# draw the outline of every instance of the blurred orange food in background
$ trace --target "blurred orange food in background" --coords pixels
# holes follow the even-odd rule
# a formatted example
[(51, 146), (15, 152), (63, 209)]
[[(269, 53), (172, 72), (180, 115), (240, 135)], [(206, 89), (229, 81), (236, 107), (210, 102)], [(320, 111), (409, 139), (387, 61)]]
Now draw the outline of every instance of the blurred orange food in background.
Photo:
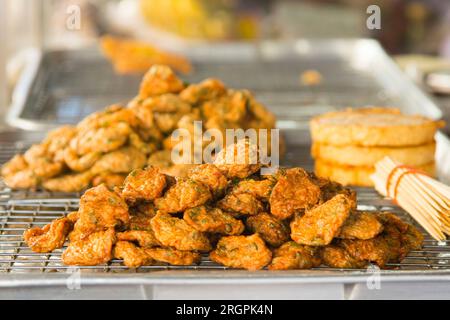
[(192, 71), (192, 66), (188, 59), (182, 56), (166, 52), (147, 43), (142, 42), (130, 39), (125, 39), (108, 35), (100, 38), (100, 45), (103, 52), (113, 65), (116, 72), (123, 74), (134, 73), (141, 73), (146, 71), (152, 66), (156, 64), (165, 64), (182, 73), (188, 73)]

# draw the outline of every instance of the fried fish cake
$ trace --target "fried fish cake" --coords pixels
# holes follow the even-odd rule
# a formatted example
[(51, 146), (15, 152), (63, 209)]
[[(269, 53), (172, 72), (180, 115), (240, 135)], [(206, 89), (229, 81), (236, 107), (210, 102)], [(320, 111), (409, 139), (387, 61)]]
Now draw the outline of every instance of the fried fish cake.
[[(34, 189), (39, 185), (40, 179), (36, 176), (32, 170), (28, 168), (3, 177), (5, 184), (9, 187), (13, 189)], [(52, 180), (54, 179), (49, 179)]]
[(394, 214), (390, 212), (383, 212), (378, 215), (379, 220), (385, 225), (393, 225), (400, 232), (401, 236), (402, 246), (400, 249), (400, 260), (404, 258), (411, 250), (417, 250), (421, 248), (423, 243), (424, 237), (422, 233), (418, 229), (412, 225), (405, 222), (400, 218)]
[(350, 214), (351, 206), (351, 202), (346, 196), (339, 194), (334, 197), (330, 200), (310, 210), (306, 211), (303, 216), (296, 216), (291, 223), (291, 238), (295, 241), (300, 244), (315, 246), (322, 246), (330, 244), (334, 237), (338, 235), (341, 227)]
[(130, 242), (126, 241), (118, 241), (115, 245), (113, 252), (113, 257), (119, 259), (123, 259), (123, 263), (128, 267), (133, 268), (139, 267), (145, 265), (150, 265), (154, 263), (154, 261), (151, 256), (147, 253), (147, 249), (138, 247), (134, 244)]
[(263, 201), (268, 202), (270, 195), (275, 184), (275, 181), (270, 179), (255, 180), (253, 179), (246, 179), (240, 181), (234, 186), (232, 188), (231, 193), (237, 194), (242, 193), (247, 193), (252, 195), (258, 199)]
[(163, 94), (149, 97), (141, 102), (141, 105), (157, 113), (178, 114), (186, 114), (191, 112), (192, 108), (190, 104), (185, 101), (183, 101), (179, 95), (171, 93), (166, 93), (168, 94)]
[(163, 94), (170, 93), (175, 93), (179, 92), (184, 89), (184, 84), (168, 66), (162, 65), (154, 65), (147, 72), (144, 76), (140, 85), (139, 96), (142, 99)]
[(84, 131), (79, 131), (77, 135), (70, 141), (70, 148), (76, 151), (80, 156), (95, 152), (106, 153), (117, 149), (125, 144), (131, 131), (130, 126), (124, 122), (117, 122), (104, 127), (96, 128), (90, 128)]
[(28, 246), (35, 252), (40, 252), (44, 253), (53, 251), (54, 249), (61, 248), (64, 244), (65, 240), (73, 225), (71, 221), (65, 217), (57, 219), (46, 225), (42, 228), (38, 227), (34, 227), (29, 229), (25, 231), (23, 237)]
[(125, 180), (126, 176), (127, 175), (121, 174), (117, 174), (109, 172), (105, 172), (96, 176), (92, 179), (92, 185), (93, 187), (97, 186), (101, 184), (105, 184), (108, 188), (112, 190), (116, 187), (118, 187), (122, 186)]
[(156, 238), (153, 233), (153, 231), (139, 230), (129, 230), (122, 232), (118, 232), (116, 235), (118, 240), (123, 241), (136, 242), (141, 247), (153, 247), (160, 246), (161, 244)]
[(82, 239), (93, 232), (127, 224), (129, 220), (129, 216), (128, 207), (124, 200), (117, 194), (111, 191), (104, 185), (100, 185), (86, 191), (80, 200), (79, 214), (79, 218), (74, 226), (74, 230), (70, 236), (70, 240), (72, 241), (77, 238)]
[(246, 222), (246, 225), (249, 230), (254, 233), (258, 233), (268, 244), (274, 247), (278, 247), (290, 239), (290, 230), (283, 222), (279, 220), (275, 217), (267, 213), (261, 213), (249, 217)]
[(91, 181), (95, 174), (90, 171), (85, 172), (72, 174), (68, 174), (49, 179), (42, 182), (43, 187), (48, 190), (52, 191), (71, 192), (77, 192), (85, 189), (89, 186)]
[(148, 167), (145, 169), (137, 169), (133, 171), (129, 174), (125, 180), (124, 185), (122, 192), (122, 197), (129, 203), (134, 203), (139, 200), (151, 201), (161, 196), (166, 185), (166, 176), (160, 172), (159, 168), (153, 167)]
[(343, 268), (356, 269), (363, 268), (368, 265), (367, 261), (363, 261), (353, 258), (343, 247), (336, 245), (329, 245), (321, 248), (321, 254), (322, 262), (326, 265), (333, 268)]
[(203, 232), (219, 233), (226, 235), (237, 235), (241, 234), (244, 230), (244, 226), (242, 221), (236, 219), (231, 215), (222, 211), (222, 210), (218, 208), (214, 208), (203, 206), (192, 208), (185, 211), (183, 218), (187, 223), (197, 230)]
[(320, 189), (312, 180), (306, 171), (300, 168), (290, 168), (292, 169), (281, 170), (278, 174), (278, 180), (271, 193), (269, 201), (271, 210), (271, 214), (281, 219), (285, 219), (290, 217), (295, 213), (309, 208), (317, 203), (321, 194)]
[(254, 215), (264, 211), (265, 210), (262, 202), (252, 195), (247, 193), (242, 193), (238, 194), (228, 193), (224, 198), (217, 202), (217, 206), (221, 209), (225, 211), (242, 215)]
[(1, 170), (1, 175), (4, 177), (12, 175), (20, 171), (27, 169), (28, 165), (23, 155), (17, 154), (11, 159), (9, 161), (2, 165)]
[[(156, 215), (156, 211), (153, 207), (153, 204), (144, 204), (146, 205), (141, 204), (138, 209), (134, 208), (131, 210), (139, 210), (130, 215), (129, 225), (128, 226), (129, 230), (136, 230), (151, 231), (151, 227), (150, 222), (152, 218)], [(143, 208), (145, 207), (146, 209)]]
[(157, 261), (168, 263), (171, 265), (178, 265), (185, 266), (189, 265), (196, 264), (200, 261), (201, 257), (199, 253), (188, 251), (182, 251), (171, 248), (153, 248), (151, 249), (147, 249), (146, 252), (151, 258)]
[(120, 173), (127, 174), (132, 171), (140, 168), (144, 167), (147, 161), (146, 155), (137, 149), (133, 147), (124, 147), (117, 150), (108, 153), (103, 155), (95, 164), (91, 169), (92, 172), (98, 174), (108, 171), (114, 173)]
[(188, 176), (192, 179), (200, 182), (209, 187), (211, 192), (215, 195), (221, 195), (226, 188), (228, 183), (226, 178), (216, 166), (212, 164), (202, 164), (195, 167), (189, 171)]
[(68, 147), (63, 150), (63, 159), (65, 163), (70, 169), (74, 171), (81, 172), (85, 171), (92, 167), (101, 157), (102, 153), (100, 152), (91, 152), (81, 156), (78, 155), (77, 152), (70, 147)]
[(337, 237), (343, 239), (360, 239), (364, 240), (373, 238), (379, 234), (383, 231), (383, 226), (382, 224), (374, 213), (365, 211), (353, 211), (349, 216), (342, 226), (340, 233)]
[(202, 205), (212, 199), (212, 196), (209, 188), (202, 183), (191, 179), (178, 179), (175, 185), (174, 185), (168, 189), (164, 196), (155, 200), (156, 209), (169, 213), (181, 212), (187, 209)]
[(271, 262), (268, 267), (269, 270), (280, 270), (303, 269), (308, 269), (312, 268), (317, 267), (321, 264), (321, 260), (317, 252), (317, 247), (312, 247), (308, 246), (300, 245), (293, 241), (290, 241), (285, 243), (278, 248), (274, 252), (274, 256)]
[(205, 101), (214, 99), (226, 94), (226, 88), (224, 84), (220, 80), (211, 78), (210, 79), (206, 79), (201, 82), (197, 84), (192, 84), (186, 87), (180, 94), (181, 99), (193, 105), (201, 103)]
[(85, 266), (102, 264), (106, 263), (112, 259), (112, 247), (116, 240), (114, 228), (108, 228), (110, 229), (95, 232), (90, 234), (85, 238), (72, 241), (62, 255), (62, 260), (65, 265), (81, 265)]
[(353, 257), (358, 260), (376, 263), (378, 266), (383, 267), (390, 262), (397, 262), (401, 260), (406, 249), (402, 245), (402, 233), (398, 227), (392, 223), (384, 223), (384, 231), (378, 236), (372, 239), (366, 240), (342, 240), (338, 243)]
[(196, 250), (201, 251), (209, 251), (211, 247), (209, 240), (206, 235), (190, 226), (185, 220), (174, 217), (169, 214), (160, 212), (151, 220), (152, 229), (157, 240), (161, 242), (165, 246), (173, 247), (179, 250), (188, 251)]
[(218, 153), (214, 161), (214, 164), (228, 179), (237, 178), (243, 179), (258, 171), (261, 167), (261, 165), (258, 161), (258, 148), (256, 144), (252, 144), (248, 139), (240, 139), (237, 143), (229, 145)]
[(311, 176), (315, 184), (317, 184), (320, 188), (321, 193), (320, 198), (320, 203), (326, 202), (338, 194), (344, 194), (348, 199), (352, 200), (352, 209), (355, 210), (357, 209), (357, 196), (355, 191), (345, 187), (338, 183), (328, 179), (320, 178), (311, 173)]
[(210, 253), (211, 260), (229, 267), (246, 269), (249, 270), (258, 270), (263, 268), (270, 263), (272, 257), (272, 253), (266, 246), (261, 237), (257, 233), (250, 236), (232, 236), (222, 237), (219, 241), (215, 250)]
[(224, 124), (231, 123), (242, 123), (247, 115), (247, 98), (243, 93), (239, 91), (229, 90), (227, 94), (212, 100), (206, 101), (201, 105), (202, 114), (208, 119), (213, 118), (221, 119)]

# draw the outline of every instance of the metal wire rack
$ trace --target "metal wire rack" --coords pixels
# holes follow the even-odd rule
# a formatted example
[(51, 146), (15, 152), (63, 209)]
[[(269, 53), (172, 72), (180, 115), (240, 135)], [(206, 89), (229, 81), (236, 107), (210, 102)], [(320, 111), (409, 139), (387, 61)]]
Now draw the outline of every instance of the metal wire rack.
[[(33, 272), (65, 272), (73, 267), (63, 265), (60, 258), (64, 248), (58, 249), (51, 253), (45, 254), (32, 252), (23, 241), (22, 235), (25, 230), (34, 226), (42, 226), (77, 209), (79, 200), (75, 198), (55, 198), (51, 199), (38, 199), (6, 200), (0, 202), (0, 272), (4, 273)], [(433, 270), (450, 268), (450, 240), (439, 243), (426, 235), (423, 249), (411, 252), (401, 263), (388, 265), (389, 268), (399, 270)], [(198, 266), (184, 266), (154, 265), (141, 267), (136, 270), (131, 270), (124, 266), (120, 260), (113, 260), (106, 265), (83, 267), (86, 271), (97, 272), (146, 272), (158, 270), (179, 269), (194, 270), (198, 269), (207, 270), (228, 269), (214, 263), (205, 255)], [(391, 210), (410, 222), (413, 222), (401, 209), (391, 206), (389, 202), (380, 198), (371, 190), (359, 189), (360, 207), (365, 210)], [(324, 267), (318, 269), (330, 269)]]

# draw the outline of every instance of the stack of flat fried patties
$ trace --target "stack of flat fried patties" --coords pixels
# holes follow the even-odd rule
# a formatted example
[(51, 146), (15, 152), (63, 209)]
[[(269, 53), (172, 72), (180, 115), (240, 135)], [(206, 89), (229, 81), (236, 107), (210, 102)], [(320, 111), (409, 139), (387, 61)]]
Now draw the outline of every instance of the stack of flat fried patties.
[(373, 186), (370, 176), (373, 172), (375, 163), (387, 156), (405, 165), (414, 167), (431, 175), (435, 175), (435, 165), (434, 161), (435, 147), (434, 137), (437, 129), (443, 126), (443, 122), (434, 120), (418, 115), (404, 115), (397, 109), (391, 108), (371, 107), (358, 109), (347, 109), (335, 112), (330, 112), (312, 119), (310, 125), (311, 133), (313, 142), (311, 152), (315, 162), (315, 171), (318, 176), (328, 178), (345, 185)]

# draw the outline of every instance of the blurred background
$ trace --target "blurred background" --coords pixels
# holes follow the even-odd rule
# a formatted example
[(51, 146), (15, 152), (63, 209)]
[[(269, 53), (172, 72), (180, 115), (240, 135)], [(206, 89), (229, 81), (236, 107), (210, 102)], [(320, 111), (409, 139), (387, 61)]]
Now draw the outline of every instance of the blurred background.
[[(0, 0), (0, 40), (2, 44), (0, 51), (0, 112), (5, 113), (11, 99), (13, 89), (31, 55), (30, 48), (45, 50), (77, 49), (97, 45), (100, 37), (107, 35), (139, 41), (136, 46), (142, 50), (168, 50), (175, 53), (182, 53), (196, 46), (213, 46), (218, 43), (242, 41), (256, 43), (262, 40), (283, 40), (305, 38), (358, 38), (367, 37), (377, 39), (388, 53), (392, 55), (404, 70), (416, 80), (423, 80), (422, 75), (435, 70), (448, 70), (450, 57), (450, 0), (314, 0), (309, 1), (291, 0), (80, 0)], [(366, 26), (367, 6), (377, 4), (381, 10), (381, 30), (369, 30)], [(450, 109), (450, 103), (441, 92), (438, 97), (441, 107)], [(125, 72), (130, 69), (139, 69), (138, 66), (116, 65), (116, 69), (121, 69)], [(103, 44), (106, 51), (117, 43), (111, 41)], [(141, 43), (151, 45), (150, 49), (138, 47)]]

